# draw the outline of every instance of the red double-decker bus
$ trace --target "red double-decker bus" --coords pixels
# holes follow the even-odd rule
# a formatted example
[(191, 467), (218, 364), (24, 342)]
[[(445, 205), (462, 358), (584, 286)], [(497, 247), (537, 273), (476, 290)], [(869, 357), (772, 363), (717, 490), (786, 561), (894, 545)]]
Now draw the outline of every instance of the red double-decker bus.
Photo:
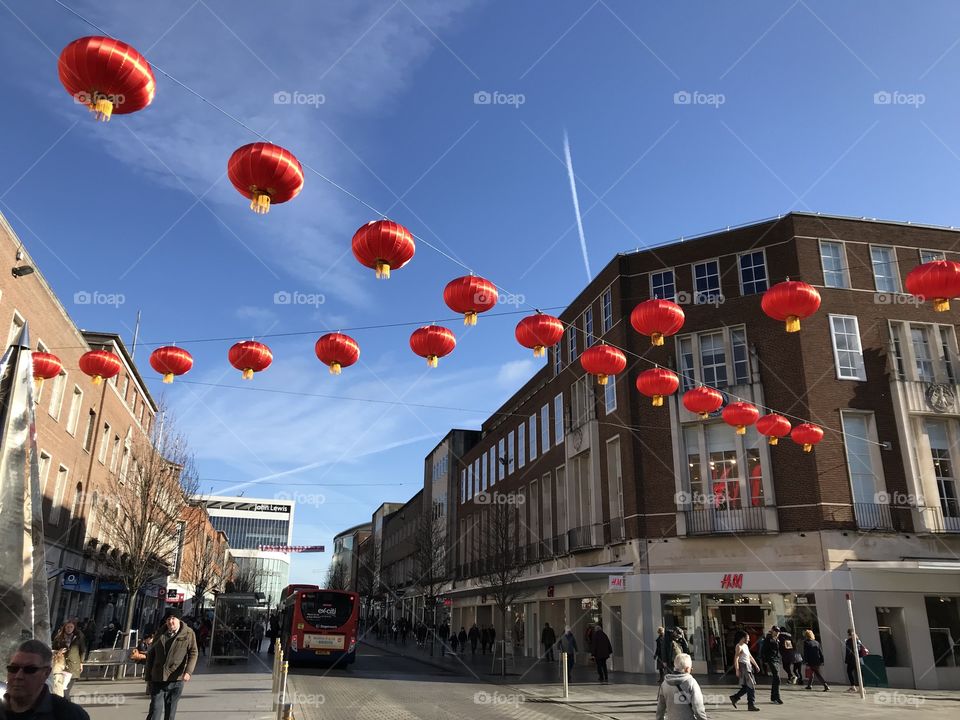
[(281, 617), (280, 622), (281, 644), (288, 659), (292, 665), (301, 663), (349, 665), (355, 662), (359, 619), (359, 596), (355, 593), (344, 591), (323, 589), (315, 585), (290, 585), (285, 588), (281, 596)]

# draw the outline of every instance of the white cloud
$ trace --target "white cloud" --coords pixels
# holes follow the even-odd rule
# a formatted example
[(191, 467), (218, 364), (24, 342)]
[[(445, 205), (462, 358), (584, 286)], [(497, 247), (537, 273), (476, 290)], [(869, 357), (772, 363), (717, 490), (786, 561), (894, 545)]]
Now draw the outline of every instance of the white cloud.
[(510, 390), (514, 390), (533, 375), (539, 363), (529, 359), (510, 361), (502, 365), (497, 375), (497, 384), (502, 387)]

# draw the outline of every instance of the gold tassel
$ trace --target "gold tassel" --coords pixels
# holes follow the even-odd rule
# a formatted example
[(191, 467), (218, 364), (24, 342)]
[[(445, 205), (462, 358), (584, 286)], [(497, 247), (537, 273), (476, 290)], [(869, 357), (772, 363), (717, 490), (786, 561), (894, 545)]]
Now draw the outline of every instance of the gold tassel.
[(253, 189), (250, 207), (256, 214), (265, 214), (269, 212), (270, 206), (270, 196), (268, 193)]
[(434, 355), (427, 356), (427, 361), (428, 367), (435, 368), (438, 366), (438, 356)]
[(654, 346), (662, 346), (664, 343), (664, 338), (662, 333), (658, 332), (651, 333), (651, 344)]
[(803, 451), (807, 453), (811, 452), (813, 448), (813, 445), (806, 442), (803, 446)]
[(652, 405), (655, 407), (662, 407), (664, 399), (662, 395), (654, 395), (652, 399)]
[(950, 302), (948, 298), (935, 298), (934, 300), (933, 307), (934, 311), (939, 312), (949, 311), (950, 307)]
[(736, 434), (741, 435), (745, 435), (746, 433), (746, 427), (742, 425), (738, 425), (736, 429)]
[(43, 386), (44, 378), (38, 376), (34, 378), (35, 383), (34, 384), (35, 389), (35, 393), (39, 396)]
[(706, 412), (701, 412), (703, 413), (699, 413), (699, 415), (700, 419), (705, 420), (709, 419), (710, 414)]
[(341, 366), (339, 362), (334, 362), (329, 365), (329, 370), (330, 374), (335, 375), (340, 375), (342, 370)]
[(542, 345), (536, 345), (534, 348), (534, 357), (543, 357), (545, 354), (545, 347)]
[(377, 260), (375, 268), (376, 274), (376, 279), (390, 279), (390, 272), (391, 268), (389, 263), (381, 260)]
[(778, 443), (778, 437), (776, 436), (770, 436), (768, 442), (769, 445), (777, 445)]
[(469, 326), (475, 326), (477, 323), (477, 312), (474, 311), (470, 311), (464, 314), (464, 325)]
[(249, 380), (253, 378), (254, 374), (254, 370), (250, 368), (247, 368), (242, 371), (242, 380)]
[(608, 376), (604, 374), (598, 374), (597, 377), (598, 384), (603, 386), (607, 385), (608, 381)]
[(102, 384), (103, 380), (103, 377), (99, 375), (96, 375), (92, 377), (92, 382), (94, 385), (98, 385)]
[(105, 122), (109, 121), (112, 115), (113, 105), (112, 101), (102, 96), (96, 98), (94, 102), (89, 104), (90, 110), (94, 113), (96, 120)]
[(173, 383), (174, 379), (174, 375), (172, 372), (164, 373), (162, 382), (165, 384), (169, 384)]
[(799, 317), (795, 315), (789, 315), (786, 320), (786, 332), (790, 333), (799, 331), (801, 326)]

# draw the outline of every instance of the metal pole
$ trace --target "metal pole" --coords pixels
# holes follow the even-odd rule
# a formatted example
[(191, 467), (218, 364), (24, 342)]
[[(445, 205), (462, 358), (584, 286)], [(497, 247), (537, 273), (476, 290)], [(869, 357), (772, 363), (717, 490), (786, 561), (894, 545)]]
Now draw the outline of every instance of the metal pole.
[(279, 669), (282, 652), (280, 648), (280, 643), (279, 639), (275, 639), (275, 649), (272, 672), (272, 692), (273, 702), (272, 709), (274, 713), (277, 711), (278, 705), (279, 683)]
[(283, 720), (284, 716), (284, 710), (286, 706), (286, 687), (288, 668), (288, 663), (284, 660), (281, 670), (281, 676), (278, 697), (278, 706), (276, 716), (277, 720)]
[(567, 652), (561, 652), (560, 654), (562, 679), (563, 685), (564, 699), (569, 699), (569, 670), (567, 662)]
[(852, 631), (852, 651), (854, 655), (858, 681), (859, 693), (861, 700), (865, 700), (865, 690), (863, 684), (863, 676), (859, 653), (859, 643), (856, 631), (851, 597), (847, 592), (846, 598), (850, 627)]

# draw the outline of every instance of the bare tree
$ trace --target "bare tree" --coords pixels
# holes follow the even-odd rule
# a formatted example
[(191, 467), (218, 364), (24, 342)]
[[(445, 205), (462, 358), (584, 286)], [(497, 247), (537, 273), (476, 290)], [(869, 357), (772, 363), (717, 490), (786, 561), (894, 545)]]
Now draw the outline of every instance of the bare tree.
[[(506, 619), (508, 609), (528, 593), (522, 589), (521, 581), (525, 570), (525, 563), (518, 541), (519, 514), (515, 502), (495, 502), (487, 507), (482, 517), (479, 548), (482, 567), (478, 579), (488, 595), (492, 598), (500, 616), (504, 643), (507, 628)], [(505, 674), (505, 645), (501, 657), (501, 674)], [(498, 494), (492, 494), (493, 499), (517, 500), (515, 496), (504, 498)]]
[(425, 608), (428, 614), (425, 621), (429, 627), (436, 628), (436, 601), (447, 579), (446, 563), (447, 555), (445, 524), (444, 519), (437, 516), (429, 509), (421, 514), (414, 529), (413, 569), (410, 580), (423, 597)]
[(372, 608), (376, 588), (375, 583), (374, 561), (379, 562), (379, 554), (372, 535), (359, 543), (358, 550), (357, 576), (355, 580), (357, 593), (366, 601), (366, 622), (369, 622), (369, 615)]
[(328, 568), (325, 584), (326, 588), (334, 590), (348, 590), (347, 566), (341, 561), (334, 561)]
[(240, 564), (236, 563), (230, 580), (227, 584), (227, 591), (237, 593), (250, 593), (261, 592), (266, 573), (261, 569), (249, 563)]
[(203, 507), (193, 506), (185, 516), (187, 520), (184, 544), (186, 561), (184, 574), (194, 586), (194, 609), (202, 612), (207, 592), (221, 591), (225, 582), (225, 568), (221, 566), (225, 553), (224, 545), (214, 530), (212, 536), (208, 512)]
[(162, 423), (155, 423), (149, 437), (142, 435), (133, 439), (128, 459), (124, 462), (114, 503), (113, 517), (107, 534), (107, 542), (113, 550), (104, 558), (107, 569), (123, 583), (127, 596), (126, 616), (123, 627), (124, 634), (128, 637), (133, 624), (137, 594), (151, 579), (168, 574), (175, 569), (182, 531), (181, 513), (188, 497), (197, 489), (197, 475), (194, 462), (184, 437), (172, 429), (168, 415), (164, 432)]

